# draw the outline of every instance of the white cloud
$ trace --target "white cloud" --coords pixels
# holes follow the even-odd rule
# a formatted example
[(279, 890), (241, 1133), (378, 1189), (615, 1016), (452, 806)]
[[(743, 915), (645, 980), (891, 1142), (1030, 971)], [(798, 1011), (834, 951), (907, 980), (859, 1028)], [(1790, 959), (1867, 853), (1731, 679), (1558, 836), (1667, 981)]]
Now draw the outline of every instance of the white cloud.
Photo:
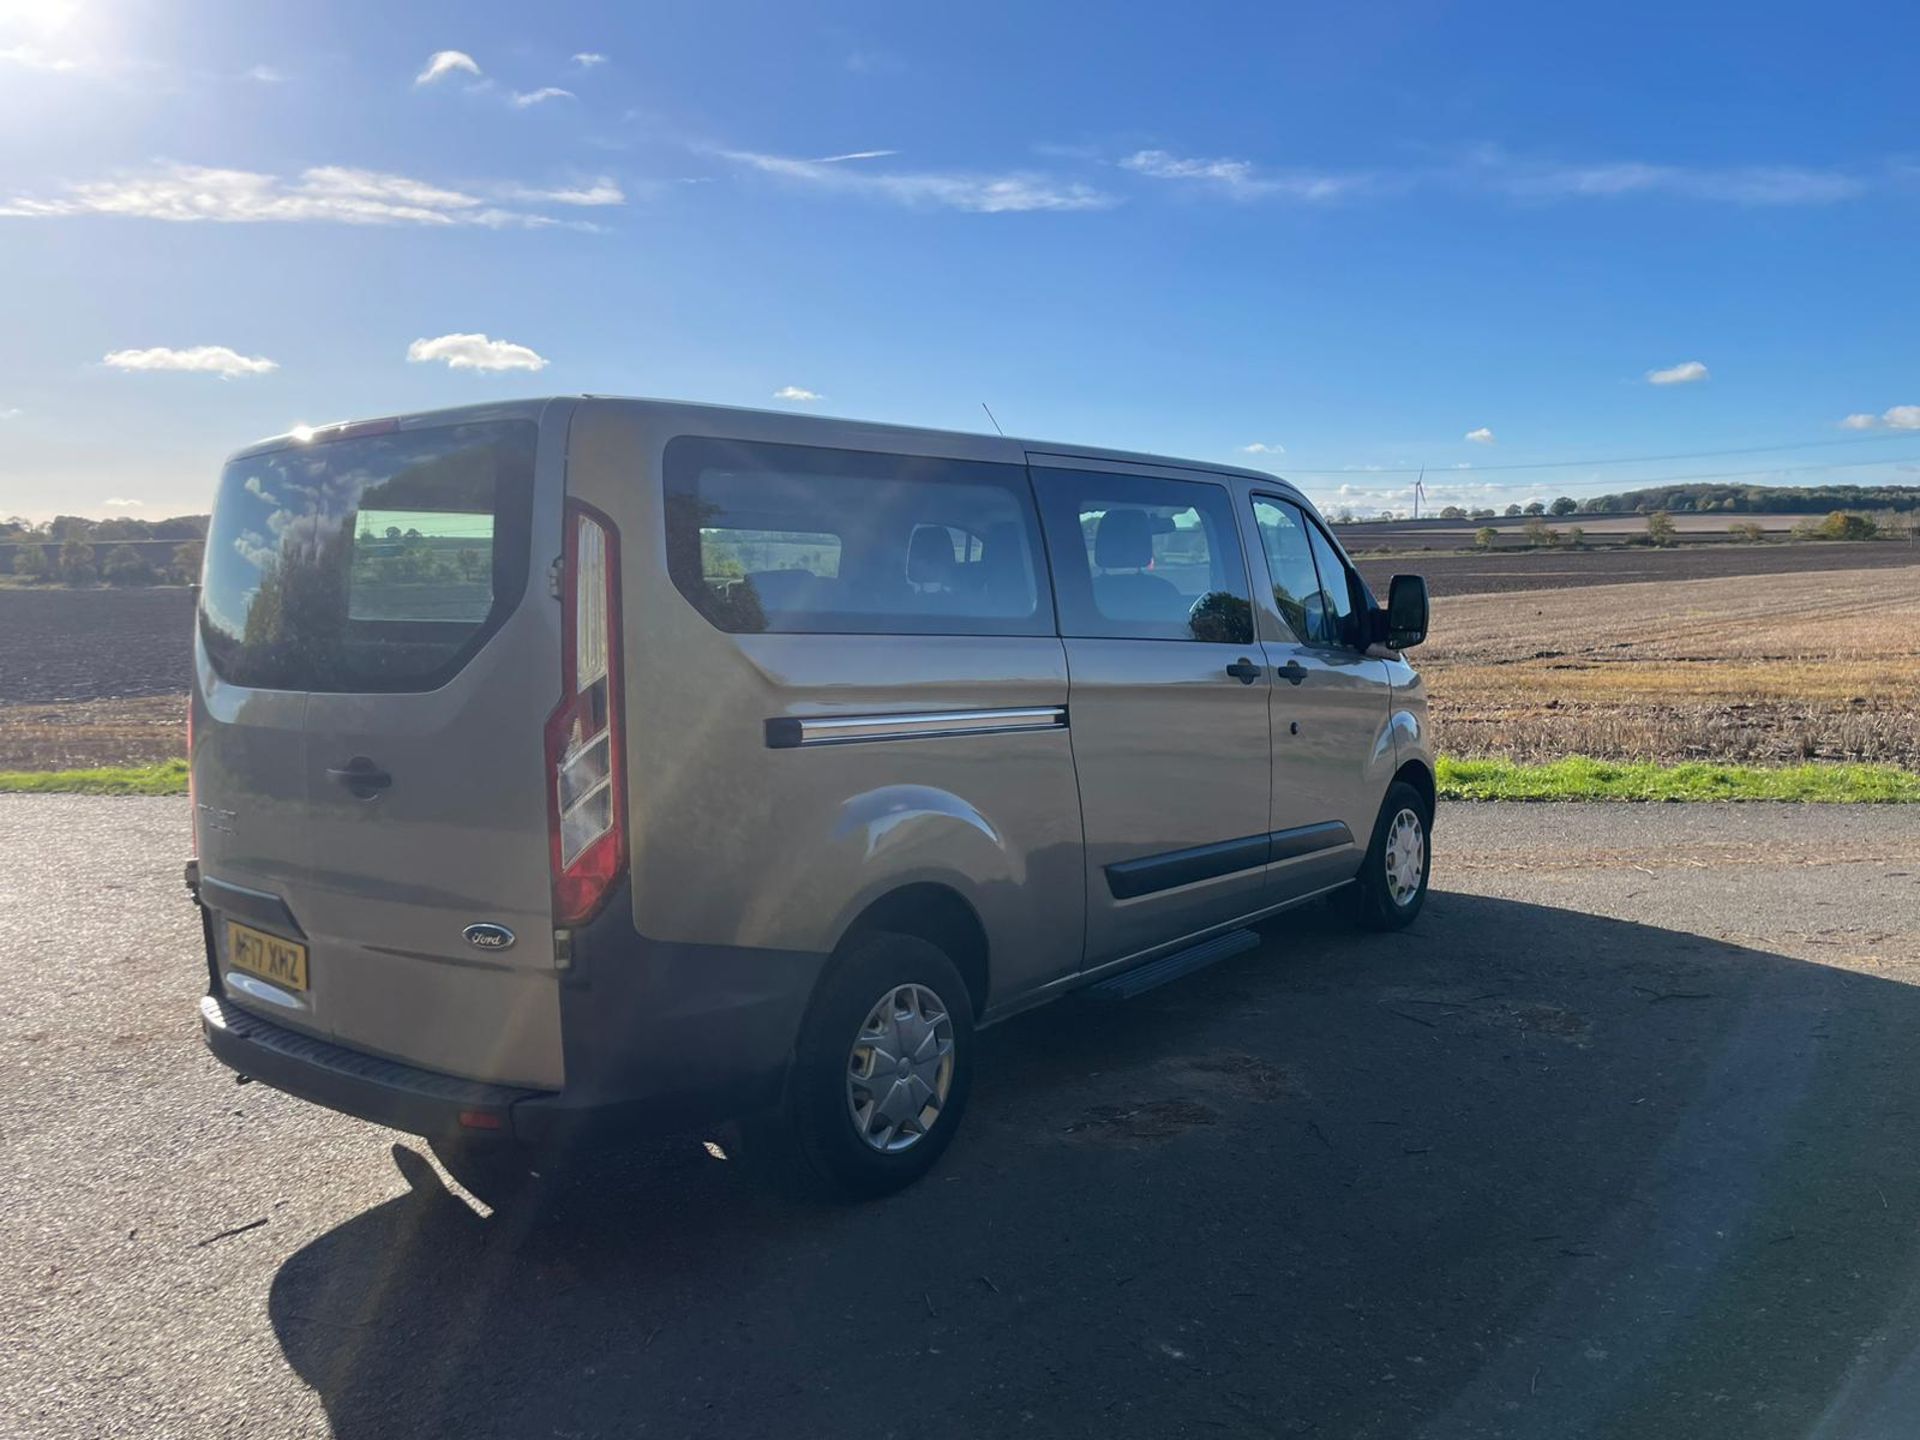
[(244, 71), (243, 78), (264, 84), (282, 84), (289, 78), (284, 71), (267, 64), (257, 64)]
[(434, 83), (451, 74), (462, 72), (478, 77), (484, 72), (470, 54), (454, 50), (443, 50), (432, 53), (425, 67), (414, 79), (414, 85), (425, 85)]
[(1196, 184), (1240, 200), (1277, 197), (1310, 202), (1332, 200), (1368, 187), (1371, 176), (1302, 171), (1262, 172), (1251, 161), (1228, 158), (1205, 159), (1181, 157), (1162, 150), (1141, 150), (1119, 161), (1121, 167), (1150, 178)]
[(224, 380), (240, 376), (266, 374), (278, 368), (277, 362), (263, 357), (247, 357), (226, 346), (205, 345), (183, 349), (164, 347), (119, 350), (105, 355), (102, 363), (114, 369), (139, 372), (164, 371), (217, 374)]
[(570, 57), (573, 63), (583, 69), (590, 69), (608, 63), (608, 56), (595, 52), (579, 52)]
[(1517, 196), (1545, 198), (1609, 198), (1641, 194), (1661, 194), (1684, 199), (1767, 206), (1825, 204), (1855, 198), (1869, 188), (1861, 178), (1841, 172), (1759, 166), (1724, 169), (1702, 169), (1637, 162), (1625, 162), (1580, 166), (1551, 166), (1515, 173), (1501, 186)]
[(819, 401), (825, 398), (818, 393), (798, 386), (787, 385), (774, 392), (772, 398), (779, 400), (800, 403)]
[(18, 407), (0, 408), (0, 421), (6, 421), (16, 419), (25, 414), (24, 410)]
[(1882, 416), (1883, 423), (1893, 429), (1920, 429), (1920, 405), (1900, 405), (1888, 409)]
[(1478, 444), (1487, 445), (1492, 445), (1496, 443), (1496, 437), (1490, 428), (1482, 426), (1469, 431), (1463, 438), (1467, 441)]
[(1468, 153), (1462, 161), (1434, 178), (1489, 189), (1523, 200), (1612, 199), (1636, 196), (1660, 196), (1695, 201), (1770, 206), (1837, 203), (1864, 195), (1885, 179), (1852, 171), (1785, 166), (1692, 167), (1632, 160), (1592, 163), (1573, 163), (1519, 159), (1494, 146), (1482, 146)]
[(977, 213), (1004, 213), (1102, 209), (1114, 204), (1113, 199), (1087, 185), (1024, 172), (996, 174), (917, 172), (878, 172), (865, 167), (739, 151), (723, 151), (721, 156), (752, 170), (813, 189), (886, 201), (912, 207), (939, 207)]
[(450, 368), (494, 372), (521, 370), (537, 372), (551, 363), (528, 347), (502, 340), (494, 340), (483, 334), (449, 334), (430, 339), (416, 339), (408, 348), (407, 359), (411, 362), (445, 361)]
[(808, 163), (823, 165), (890, 157), (901, 153), (891, 149), (878, 149), (872, 150), (851, 152), (818, 158)]
[(547, 86), (528, 92), (515, 92), (511, 94), (510, 101), (515, 107), (525, 109), (553, 99), (575, 99), (573, 92), (557, 87)]
[(1708, 380), (1711, 376), (1705, 363), (1693, 360), (1662, 369), (1655, 369), (1647, 372), (1645, 378), (1648, 383), (1661, 386), (1696, 383)]
[(1262, 442), (1255, 442), (1239, 447), (1242, 453), (1253, 455), (1280, 455), (1285, 453), (1285, 445)]
[(618, 184), (609, 177), (603, 176), (576, 186), (553, 188), (514, 186), (505, 187), (499, 192), (506, 198), (529, 203), (593, 207), (625, 204), (626, 196)]
[(295, 179), (248, 171), (171, 164), (151, 171), (96, 181), (67, 183), (58, 197), (17, 196), (0, 201), (0, 217), (45, 219), (87, 215), (108, 215), (182, 222), (261, 223), (325, 222), (370, 225), (414, 225), (536, 228), (564, 223), (547, 216), (502, 208), (477, 195), (398, 175), (337, 165), (308, 169)]
[(1873, 428), (1879, 423), (1878, 417), (1870, 413), (1855, 413), (1849, 415), (1839, 422), (1841, 427), (1852, 430), (1865, 430)]
[(146, 503), (138, 499), (114, 497), (105, 499), (100, 503), (107, 508), (140, 508)]
[(0, 64), (11, 64), (24, 68), (53, 73), (67, 73), (81, 69), (80, 62), (68, 56), (55, 55), (30, 45), (0, 46)]

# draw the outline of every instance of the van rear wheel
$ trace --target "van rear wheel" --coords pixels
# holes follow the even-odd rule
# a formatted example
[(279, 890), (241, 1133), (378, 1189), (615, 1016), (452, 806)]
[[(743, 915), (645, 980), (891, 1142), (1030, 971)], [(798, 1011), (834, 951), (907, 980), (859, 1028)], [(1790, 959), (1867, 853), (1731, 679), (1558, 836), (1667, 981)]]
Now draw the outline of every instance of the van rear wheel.
[(1389, 788), (1378, 817), (1358, 881), (1354, 887), (1354, 916), (1362, 927), (1377, 930), (1394, 930), (1410, 924), (1424, 906), (1431, 866), (1431, 810), (1422, 794), (1406, 782), (1396, 782)]
[(943, 951), (918, 937), (876, 931), (855, 942), (827, 975), (809, 1010), (791, 1070), (786, 1119), (803, 1185), (847, 1197), (878, 1196), (910, 1185), (934, 1166), (956, 1132), (970, 1092), (973, 1031), (972, 1001), (962, 977)]

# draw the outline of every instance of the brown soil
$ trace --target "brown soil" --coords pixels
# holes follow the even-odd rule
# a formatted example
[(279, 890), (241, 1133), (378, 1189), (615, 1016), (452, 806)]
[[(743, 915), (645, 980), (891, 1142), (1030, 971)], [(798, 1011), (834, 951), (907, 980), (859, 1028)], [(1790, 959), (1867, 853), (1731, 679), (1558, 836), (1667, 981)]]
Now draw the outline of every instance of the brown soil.
[(1779, 575), (1444, 598), (1435, 603), (1431, 643), (1414, 657), (1426, 677), (1440, 747), (1446, 754), (1538, 760), (1579, 753), (1614, 759), (1793, 761), (1809, 759), (1889, 762), (1920, 768), (1920, 568)]
[(1706, 579), (1866, 570), (1884, 573), (1886, 585), (1898, 587), (1920, 585), (1920, 548), (1905, 542), (1877, 541), (1868, 543), (1807, 543), (1744, 545), (1684, 545), (1669, 549), (1625, 547), (1591, 550), (1515, 550), (1494, 554), (1435, 552), (1402, 554), (1394, 558), (1371, 558), (1362, 551), (1354, 557), (1370, 586), (1383, 600), (1393, 573), (1423, 573), (1435, 597)]

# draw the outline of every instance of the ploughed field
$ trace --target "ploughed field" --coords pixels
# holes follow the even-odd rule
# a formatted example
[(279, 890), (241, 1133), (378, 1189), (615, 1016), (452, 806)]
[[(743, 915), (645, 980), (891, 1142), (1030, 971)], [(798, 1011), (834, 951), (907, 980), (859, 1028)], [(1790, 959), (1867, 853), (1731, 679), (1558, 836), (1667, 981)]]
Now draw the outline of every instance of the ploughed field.
[[(1852, 570), (1897, 571), (1920, 565), (1920, 546), (1901, 541), (1681, 545), (1666, 549), (1638, 546), (1587, 550), (1505, 549), (1492, 553), (1455, 551), (1450, 536), (1432, 543), (1450, 547), (1422, 553), (1416, 545), (1391, 556), (1375, 557), (1367, 553), (1371, 533), (1386, 526), (1335, 527), (1376, 594), (1384, 598), (1389, 577), (1402, 571), (1425, 574), (1434, 597), (1640, 583)], [(1890, 585), (1910, 583), (1913, 572), (1904, 581), (1888, 577)]]
[[(1575, 753), (1615, 759), (1870, 760), (1920, 767), (1920, 551), (1896, 542), (1480, 554), (1431, 553), (1359, 562), (1378, 594), (1397, 570), (1426, 573), (1435, 597), (1432, 639), (1415, 657), (1427, 676), (1441, 749), (1452, 755), (1547, 759)], [(184, 753), (184, 701), (191, 651), (191, 597), (185, 589), (78, 590), (0, 588), (0, 770), (148, 763)]]
[(1809, 759), (1888, 762), (1920, 770), (1920, 565), (1905, 567), (1732, 577), (1481, 594), (1441, 595), (1434, 603), (1431, 641), (1415, 657), (1427, 680), (1440, 749), (1451, 756), (1545, 760), (1576, 753), (1610, 759), (1790, 762)]
[(0, 770), (61, 768), (156, 761), (184, 754), (184, 703), (191, 661), (192, 594), (184, 586), (124, 590), (0, 587)]

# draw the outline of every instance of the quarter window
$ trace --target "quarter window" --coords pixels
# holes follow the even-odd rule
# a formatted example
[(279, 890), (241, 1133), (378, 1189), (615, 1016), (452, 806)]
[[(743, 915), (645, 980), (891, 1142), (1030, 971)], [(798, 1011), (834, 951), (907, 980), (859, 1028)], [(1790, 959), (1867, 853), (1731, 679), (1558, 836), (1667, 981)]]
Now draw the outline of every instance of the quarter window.
[(1247, 646), (1253, 639), (1251, 607), (1230, 496), (1223, 487), (1211, 483), (1066, 470), (1035, 470), (1060, 604), (1062, 632), (1070, 636), (1207, 641)]
[(1305, 644), (1329, 648), (1357, 644), (1354, 589), (1350, 571), (1321, 529), (1293, 502), (1263, 496), (1254, 498), (1255, 519), (1272, 582), (1275, 607), (1295, 638)]
[(668, 564), (675, 586), (711, 623), (728, 632), (1021, 635), (1054, 633), (1029, 486), (1022, 466), (681, 436), (666, 447), (665, 481)]

